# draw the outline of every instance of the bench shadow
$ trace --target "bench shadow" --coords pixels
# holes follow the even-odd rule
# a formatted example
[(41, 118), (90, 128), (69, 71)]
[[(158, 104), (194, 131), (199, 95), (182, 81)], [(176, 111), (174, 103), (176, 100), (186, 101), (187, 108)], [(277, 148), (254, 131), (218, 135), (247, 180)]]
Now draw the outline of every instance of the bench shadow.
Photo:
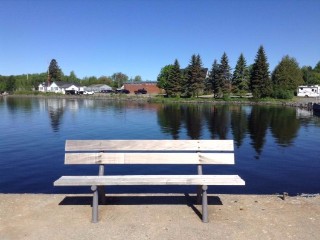
[[(200, 211), (194, 205), (199, 205), (197, 202), (197, 196), (191, 196), (185, 192), (184, 196), (170, 196), (172, 195), (164, 196), (157, 196), (159, 195), (153, 196), (129, 196), (131, 195), (125, 196), (106, 196), (106, 204), (99, 203), (99, 205), (186, 205), (190, 207), (198, 216), (201, 220), (202, 216)], [(88, 205), (92, 206), (92, 196), (66, 196), (58, 205)], [(217, 196), (208, 196), (208, 205), (223, 205), (219, 197)]]

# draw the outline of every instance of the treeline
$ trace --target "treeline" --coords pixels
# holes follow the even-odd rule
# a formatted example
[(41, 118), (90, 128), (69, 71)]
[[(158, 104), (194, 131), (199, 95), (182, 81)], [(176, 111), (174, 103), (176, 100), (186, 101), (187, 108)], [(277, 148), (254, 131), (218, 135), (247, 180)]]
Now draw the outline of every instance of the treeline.
[(215, 59), (211, 68), (207, 74), (207, 69), (203, 67), (200, 55), (192, 55), (189, 65), (185, 69), (181, 69), (177, 58), (174, 63), (167, 65), (161, 69), (160, 73), (157, 78), (158, 86), (164, 89), (168, 97), (197, 97), (204, 94), (214, 94), (214, 98), (228, 98), (233, 95), (242, 97), (250, 93), (255, 98), (266, 98), (268, 97), (282, 99), (289, 99), (293, 97), (299, 85), (311, 85), (320, 84), (320, 60), (314, 68), (307, 66), (300, 68), (296, 59), (287, 55), (283, 57), (274, 70), (270, 73), (268, 60), (263, 46), (260, 46), (257, 53), (253, 64), (248, 65), (243, 54), (240, 55), (232, 73), (227, 54), (224, 52), (219, 62)]
[(59, 81), (77, 83), (83, 86), (87, 86), (95, 84), (106, 84), (112, 87), (117, 88), (121, 87), (124, 83), (129, 81), (134, 82), (141, 82), (142, 80), (141, 76), (138, 75), (133, 78), (129, 78), (126, 74), (119, 72), (115, 73), (110, 76), (103, 76), (97, 77), (93, 76), (89, 77), (85, 77), (81, 79), (77, 77), (74, 71), (71, 71), (69, 75), (65, 75), (59, 66), (56, 60), (52, 59), (49, 66), (47, 72), (32, 74), (27, 74), (7, 76), (0, 76), (0, 92), (30, 91), (38, 89), (39, 84), (44, 82), (51, 81)]

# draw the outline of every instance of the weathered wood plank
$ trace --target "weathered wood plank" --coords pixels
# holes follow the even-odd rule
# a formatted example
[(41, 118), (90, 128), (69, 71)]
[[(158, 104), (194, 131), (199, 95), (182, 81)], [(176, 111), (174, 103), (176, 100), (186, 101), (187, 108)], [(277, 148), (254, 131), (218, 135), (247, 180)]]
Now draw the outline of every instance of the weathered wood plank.
[(66, 140), (66, 144), (65, 149), (67, 151), (234, 151), (233, 140)]
[(94, 185), (99, 186), (122, 185), (245, 185), (245, 181), (237, 175), (132, 175), (130, 176), (64, 176), (54, 182), (54, 186), (92, 186)]
[(65, 164), (234, 164), (234, 153), (155, 153), (150, 153), (65, 153)]

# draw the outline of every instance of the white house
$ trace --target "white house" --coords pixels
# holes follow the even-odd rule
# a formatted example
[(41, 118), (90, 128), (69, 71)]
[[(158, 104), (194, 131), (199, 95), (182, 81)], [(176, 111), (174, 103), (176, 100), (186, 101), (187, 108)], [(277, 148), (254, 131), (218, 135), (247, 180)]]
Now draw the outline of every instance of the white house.
[(40, 83), (38, 86), (38, 91), (43, 92), (47, 92), (48, 84), (47, 82), (42, 82), (44, 83)]
[(65, 94), (67, 90), (68, 91), (75, 91), (76, 93), (79, 92), (84, 91), (83, 87), (76, 83), (71, 83), (56, 81), (58, 82), (52, 82), (49, 86), (47, 82), (40, 84), (39, 83), (38, 89), (39, 91), (44, 92), (49, 92), (60, 93)]
[(315, 85), (313, 86), (299, 86), (297, 90), (297, 96), (300, 97), (319, 97), (320, 95), (320, 87), (319, 85)]

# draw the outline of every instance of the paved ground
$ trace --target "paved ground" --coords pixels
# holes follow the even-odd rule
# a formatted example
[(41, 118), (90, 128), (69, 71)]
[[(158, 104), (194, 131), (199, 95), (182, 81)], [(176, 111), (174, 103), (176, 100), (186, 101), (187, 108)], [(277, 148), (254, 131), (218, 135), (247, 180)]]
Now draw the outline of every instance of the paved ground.
[(175, 239), (188, 240), (207, 239), (320, 239), (320, 196), (298, 197), (286, 197), (284, 201), (280, 196), (270, 195), (225, 195), (209, 196), (209, 223), (203, 224), (199, 218), (201, 207), (193, 204), (193, 197), (182, 195), (118, 195), (108, 197), (108, 205), (104, 205), (99, 208), (99, 223), (91, 224), (91, 198), (87, 195), (54, 195), (32, 194), (0, 194), (0, 240), (37, 239), (75, 239), (79, 240), (86, 239), (118, 239), (135, 240), (154, 239), (158, 240)]

